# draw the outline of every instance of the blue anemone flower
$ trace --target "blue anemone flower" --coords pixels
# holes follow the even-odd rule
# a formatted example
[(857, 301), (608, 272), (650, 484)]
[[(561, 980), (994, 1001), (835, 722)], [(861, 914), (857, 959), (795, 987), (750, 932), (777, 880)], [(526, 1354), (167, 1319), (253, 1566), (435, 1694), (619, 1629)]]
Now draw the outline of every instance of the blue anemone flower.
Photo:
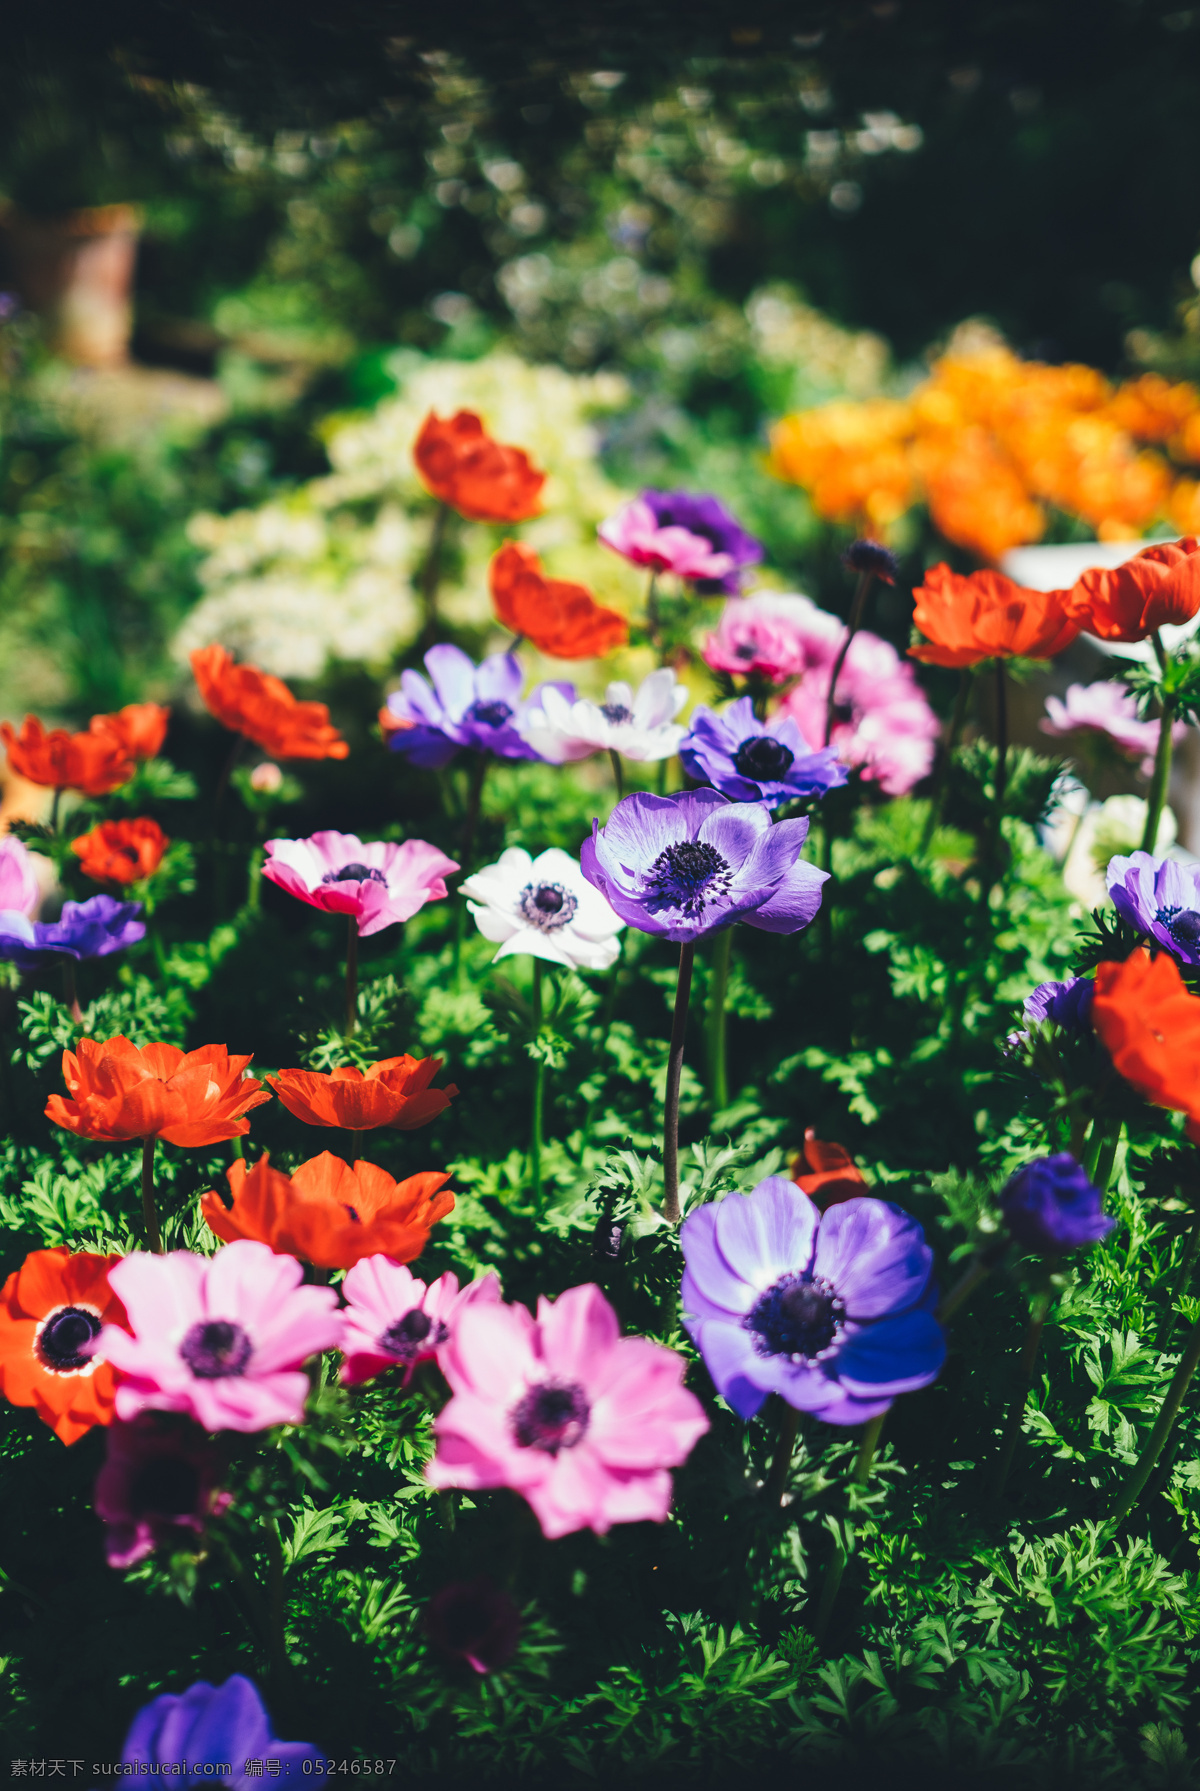
[(1190, 965), (1200, 964), (1200, 866), (1182, 864), (1171, 858), (1157, 857), (1140, 850), (1130, 855), (1113, 857), (1108, 864), (1106, 875), (1108, 893), (1119, 914), (1140, 932), (1152, 937), (1169, 952)]
[(179, 1695), (163, 1694), (139, 1710), (128, 1732), (121, 1757), (123, 1768), (171, 1767), (186, 1762), (186, 1770), (170, 1780), (175, 1785), (212, 1785), (215, 1768), (225, 1766), (218, 1782), (239, 1791), (254, 1791), (262, 1786), (262, 1762), (266, 1758), (279, 1762), (286, 1776), (303, 1767), (323, 1769), (328, 1763), (325, 1755), (313, 1744), (277, 1740), (256, 1687), (244, 1676), (236, 1673), (218, 1687), (201, 1680)]
[(1015, 1240), (1029, 1250), (1054, 1255), (1102, 1240), (1113, 1228), (1115, 1220), (1103, 1212), (1103, 1197), (1076, 1159), (1068, 1153), (1060, 1153), (1030, 1162), (1013, 1175), (999, 1197), (1007, 1226)]
[(23, 971), (41, 968), (56, 955), (78, 960), (105, 956), (139, 942), (145, 937), (146, 927), (137, 917), (143, 912), (141, 903), (122, 903), (105, 894), (99, 894), (82, 903), (65, 902), (59, 919), (53, 922), (32, 922), (25, 916), (13, 911), (0, 912), (0, 958), (14, 962)]
[(720, 714), (702, 705), (693, 712), (690, 732), (679, 746), (679, 757), (690, 777), (710, 783), (727, 797), (740, 802), (764, 802), (772, 808), (791, 800), (810, 798), (846, 784), (849, 775), (834, 747), (811, 751), (794, 719), (782, 711), (764, 722), (755, 715), (751, 697), (741, 697)]
[[(389, 697), (387, 707), (396, 724), (387, 743), (422, 768), (441, 769), (464, 747), (510, 759), (537, 760), (540, 756), (517, 731), (515, 720), (521, 707), (522, 669), (514, 654), (495, 654), (476, 665), (462, 650), (451, 644), (438, 644), (423, 656), (430, 680), (410, 668), (401, 675), (401, 688)], [(570, 685), (562, 687), (573, 702), (575, 691)]]
[(1063, 982), (1048, 982), (1038, 986), (1026, 999), (1023, 1005), (1023, 1015), (1026, 1020), (1038, 1023), (1051, 1022), (1070, 1033), (1081, 1033), (1091, 1027), (1091, 1013), (1095, 990), (1094, 982), (1090, 977), (1078, 976)]

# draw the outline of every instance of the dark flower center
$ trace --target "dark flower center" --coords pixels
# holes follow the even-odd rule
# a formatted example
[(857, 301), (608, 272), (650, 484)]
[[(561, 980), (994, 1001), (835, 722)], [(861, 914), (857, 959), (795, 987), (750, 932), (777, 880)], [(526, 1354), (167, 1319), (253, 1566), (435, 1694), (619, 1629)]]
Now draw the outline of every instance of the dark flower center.
[(379, 1349), (405, 1363), (413, 1362), (420, 1352), (423, 1344), (429, 1349), (443, 1342), (449, 1334), (447, 1326), (440, 1321), (435, 1321), (420, 1308), (414, 1308), (389, 1326), (378, 1339)]
[(328, 872), (321, 881), (328, 883), (347, 881), (376, 881), (386, 886), (386, 876), (380, 871), (357, 862), (351, 862), (335, 872)]
[(131, 1479), (128, 1492), (128, 1504), (135, 1517), (148, 1513), (179, 1516), (192, 1512), (195, 1508), (200, 1488), (200, 1476), (195, 1464), (177, 1456), (159, 1456), (148, 1461), (138, 1469)]
[(1184, 948), (1195, 950), (1200, 943), (1200, 912), (1174, 907), (1168, 907), (1157, 910), (1156, 920), (1165, 927), (1175, 941)]
[(854, 718), (854, 707), (849, 701), (839, 701), (833, 705), (833, 717), (835, 722), (839, 724), (850, 724)]
[(523, 917), (541, 932), (554, 932), (570, 923), (578, 908), (578, 898), (559, 883), (546, 883), (535, 885), (531, 883), (522, 890), (518, 900), (518, 906)]
[(794, 762), (794, 754), (787, 746), (772, 736), (764, 734), (749, 737), (741, 743), (733, 757), (734, 767), (740, 775), (754, 781), (769, 781), (781, 778)]
[(699, 916), (707, 903), (715, 902), (728, 893), (733, 873), (727, 861), (710, 843), (689, 840), (666, 847), (647, 871), (646, 904), (654, 911), (665, 908), (675, 908), (690, 917)]
[(790, 1274), (784, 1276), (761, 1296), (742, 1323), (754, 1334), (755, 1347), (759, 1354), (797, 1356), (812, 1360), (833, 1342), (841, 1327), (844, 1307), (830, 1283), (822, 1278), (809, 1275)]
[(252, 1349), (251, 1339), (242, 1326), (234, 1322), (209, 1320), (196, 1322), (187, 1332), (180, 1345), (179, 1353), (195, 1377), (205, 1380), (239, 1376), (244, 1374)]
[(500, 700), (494, 701), (479, 701), (471, 706), (468, 713), (471, 718), (490, 727), (497, 728), (503, 725), (513, 714), (511, 706)]
[(556, 1456), (560, 1449), (575, 1447), (582, 1439), (590, 1420), (590, 1408), (583, 1389), (578, 1383), (556, 1383), (550, 1382), (531, 1388), (516, 1405), (510, 1416), (511, 1429), (518, 1446), (534, 1449)]
[(611, 704), (607, 703), (600, 705), (601, 712), (610, 723), (617, 724), (629, 723), (632, 719), (632, 710), (625, 705), (617, 703)]
[(85, 1366), (90, 1359), (93, 1344), (101, 1329), (101, 1322), (95, 1314), (79, 1307), (67, 1306), (54, 1313), (44, 1325), (37, 1340), (37, 1352), (44, 1366), (56, 1372), (68, 1372)]
[(736, 644), (734, 648), (734, 654), (737, 658), (748, 661), (753, 659), (757, 652), (757, 644), (752, 641), (743, 641)]

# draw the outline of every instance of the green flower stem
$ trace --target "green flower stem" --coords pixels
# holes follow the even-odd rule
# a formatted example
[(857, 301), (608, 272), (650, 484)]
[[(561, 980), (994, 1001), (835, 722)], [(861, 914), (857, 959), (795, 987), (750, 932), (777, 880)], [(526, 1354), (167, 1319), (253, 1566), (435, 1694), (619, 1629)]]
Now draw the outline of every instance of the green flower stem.
[(946, 1325), (954, 1314), (966, 1301), (980, 1283), (986, 1279), (1008, 1247), (1006, 1238), (1002, 1243), (974, 1255), (954, 1286), (938, 1306), (935, 1316), (941, 1325)]
[(1098, 1116), (1093, 1122), (1084, 1149), (1081, 1165), (1088, 1177), (1103, 1195), (1107, 1191), (1120, 1141), (1123, 1123), (1120, 1119), (1106, 1124)]
[(726, 999), (732, 951), (733, 927), (726, 927), (716, 933), (714, 940), (707, 1020), (710, 1091), (713, 1110), (718, 1113), (728, 1107), (729, 1097), (726, 1043)]
[(1179, 1317), (1177, 1307), (1189, 1288), (1200, 1243), (1200, 1203), (1194, 1210), (1193, 1219), (1181, 1261), (1172, 1303), (1172, 1313), (1162, 1348), (1168, 1347)]
[[(542, 1191), (541, 1159), (542, 1155), (545, 1081), (545, 1060), (540, 1055), (535, 1059), (531, 1126), (531, 1172), (535, 1202), (540, 1206)], [(543, 1022), (543, 995), (542, 991), (543, 965), (541, 958), (534, 957), (533, 962), (532, 1003), (532, 1022), (535, 1042), (540, 1039)]]
[(51, 834), (57, 834), (59, 822), (59, 811), (62, 792), (62, 787), (55, 787), (53, 793), (49, 827)]
[(67, 1007), (72, 1021), (78, 1026), (82, 1025), (83, 1016), (78, 997), (75, 962), (69, 958), (64, 958), (63, 971), (64, 1003)]
[(252, 913), (257, 913), (261, 906), (262, 868), (265, 856), (264, 848), (261, 843), (254, 847), (249, 858), (246, 903), (247, 909)]
[(1046, 1318), (1053, 1300), (1053, 1293), (1048, 1283), (1057, 1258), (1046, 1258), (1046, 1283), (1036, 1296), (1027, 1325), (1018, 1370), (1018, 1389), (1011, 1400), (1001, 1440), (1000, 1453), (991, 1495), (993, 1503), (998, 1505), (1002, 1497), (1022, 1429), (1023, 1418), (1041, 1345)]
[(460, 851), (462, 870), (469, 872), (471, 867), (471, 856), (481, 808), (483, 789), (490, 761), (489, 753), (478, 752), (472, 770)]
[(781, 1506), (786, 1489), (787, 1477), (793, 1455), (799, 1424), (799, 1411), (785, 1401), (781, 1401), (782, 1407), (776, 1445), (764, 1491), (764, 1501), (768, 1508), (774, 1510)]
[[(1152, 854), (1155, 850), (1159, 827), (1169, 785), (1172, 755), (1172, 740), (1173, 708), (1160, 689), (1160, 731), (1147, 805), (1147, 814), (1141, 849)], [(1156, 629), (1152, 638), (1161, 668), (1165, 670), (1166, 658), (1160, 635)]]
[(664, 1108), (664, 1136), (663, 1149), (664, 1193), (663, 1216), (671, 1224), (678, 1223), (680, 1216), (678, 1158), (678, 1130), (680, 1091), (688, 1009), (695, 951), (693, 943), (680, 946), (680, 956), (669, 1053)]
[(421, 574), (420, 589), (425, 615), (421, 638), (423, 645), (430, 646), (436, 641), (439, 629), (438, 596), (441, 582), (444, 553), (451, 514), (450, 508), (439, 500), (434, 513), (428, 548)]
[(649, 577), (646, 602), (646, 631), (655, 649), (661, 656), (660, 620), (657, 603), (657, 574), (652, 571)]
[(852, 642), (861, 625), (867, 598), (875, 575), (869, 571), (864, 571), (859, 577), (851, 607), (847, 630), (832, 670), (827, 699), (823, 746), (829, 747), (835, 719), (837, 684)]
[(345, 980), (345, 1013), (344, 1036), (350, 1039), (355, 1033), (357, 1021), (358, 948), (359, 933), (357, 917), (348, 914)]
[(624, 792), (623, 787), (623, 768), (620, 755), (615, 749), (609, 748), (609, 755), (614, 777), (618, 803), (622, 800)]
[(976, 668), (969, 666), (963, 668), (947, 735), (942, 752), (919, 850), (921, 857), (927, 852), (941, 817), (953, 755), (964, 725)]
[[(846, 1563), (846, 1552), (840, 1543), (835, 1543), (833, 1554), (826, 1568), (813, 1625), (813, 1636), (819, 1643), (823, 1640), (834, 1610)], [(874, 1456), (886, 1417), (884, 1412), (863, 1426), (860, 1436), (860, 1445), (851, 1479), (851, 1485), (867, 1485)]]
[(156, 1135), (150, 1134), (142, 1139), (141, 1188), (143, 1214), (146, 1233), (150, 1249), (154, 1254), (163, 1254), (163, 1247), (156, 1203), (154, 1175), (154, 1158)]
[(1110, 1520), (1116, 1524), (1130, 1512), (1140, 1497), (1169, 1438), (1183, 1401), (1200, 1360), (1200, 1320), (1191, 1328), (1185, 1350), (1176, 1368), (1152, 1433), (1114, 1504)]

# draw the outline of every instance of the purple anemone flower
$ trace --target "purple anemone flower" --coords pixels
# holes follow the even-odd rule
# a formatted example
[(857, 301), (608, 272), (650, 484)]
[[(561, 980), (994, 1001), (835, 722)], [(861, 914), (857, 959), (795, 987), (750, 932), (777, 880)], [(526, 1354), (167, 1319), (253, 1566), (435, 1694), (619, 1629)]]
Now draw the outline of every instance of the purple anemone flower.
[(808, 925), (819, 910), (824, 873), (799, 857), (809, 828), (807, 818), (773, 823), (761, 803), (732, 803), (715, 790), (701, 789), (668, 798), (635, 792), (618, 803), (604, 828), (596, 821), (580, 852), (583, 875), (604, 894), (613, 909), (633, 927), (683, 945), (739, 921), (770, 932), (790, 934)]
[(1143, 934), (1149, 934), (1170, 953), (1190, 964), (1200, 964), (1200, 866), (1187, 866), (1169, 858), (1155, 857), (1141, 850), (1127, 857), (1117, 856), (1109, 861), (1106, 877), (1109, 896), (1120, 915)]
[(702, 705), (693, 712), (690, 732), (679, 746), (679, 757), (689, 775), (698, 781), (707, 781), (728, 798), (740, 802), (763, 802), (772, 808), (791, 800), (820, 796), (847, 783), (848, 773), (835, 747), (812, 751), (791, 715), (780, 712), (764, 723), (756, 717), (751, 697), (741, 697), (720, 714)]
[(242, 1791), (260, 1791), (263, 1758), (279, 1762), (284, 1773), (328, 1766), (327, 1757), (313, 1744), (277, 1740), (256, 1687), (244, 1675), (234, 1674), (218, 1688), (202, 1680), (180, 1695), (164, 1694), (149, 1702), (135, 1717), (125, 1741), (120, 1764), (126, 1768), (171, 1767), (173, 1785), (211, 1785), (215, 1775), (221, 1784)]
[(1103, 1197), (1074, 1157), (1065, 1152), (1032, 1161), (1013, 1175), (999, 1197), (1007, 1226), (1015, 1240), (1029, 1250), (1047, 1254), (1057, 1254), (1102, 1240), (1113, 1228), (1115, 1220), (1103, 1212)]
[[(384, 724), (390, 748), (405, 755), (418, 767), (436, 769), (444, 767), (464, 747), (510, 759), (536, 759), (540, 757), (513, 725), (521, 705), (523, 673), (515, 654), (495, 654), (476, 666), (462, 650), (448, 643), (432, 647), (423, 658), (430, 681), (411, 668), (402, 674), (400, 690), (392, 693), (386, 705), (393, 725)], [(574, 689), (568, 685), (569, 700), (574, 700)]]
[(717, 553), (728, 555), (733, 562), (732, 569), (720, 577), (694, 581), (698, 594), (740, 594), (742, 569), (763, 561), (764, 547), (744, 529), (714, 495), (646, 490), (639, 495), (653, 513), (660, 528), (676, 527), (709, 541)]
[(1091, 977), (1077, 976), (1062, 982), (1048, 982), (1038, 986), (1024, 1001), (1023, 1013), (1025, 1020), (1037, 1023), (1050, 1022), (1071, 1033), (1081, 1033), (1090, 1028), (1092, 1007), (1095, 989)]
[(425, 1626), (433, 1647), (446, 1659), (467, 1664), (481, 1676), (495, 1671), (510, 1662), (516, 1651), (521, 1628), (521, 1615), (513, 1599), (490, 1578), (486, 1576), (469, 1581), (452, 1583), (442, 1588), (432, 1599), (425, 1613)]
[(873, 1197), (853, 1198), (821, 1210), (792, 1181), (771, 1175), (746, 1196), (733, 1194), (692, 1211), (681, 1228), (681, 1242), (686, 1264), (681, 1291), (685, 1323), (720, 1394), (741, 1418), (751, 1419), (772, 1391), (794, 1407), (837, 1425), (858, 1425), (885, 1412), (897, 1395), (929, 1385), (940, 1372), (947, 1346), (934, 1314), (933, 1254), (917, 1221), (896, 1206)]
[(878, 541), (866, 537), (855, 539), (840, 556), (845, 567), (862, 575), (868, 574), (890, 585), (895, 585), (899, 571), (899, 562), (895, 553)]
[(65, 902), (59, 919), (53, 922), (33, 922), (10, 910), (0, 915), (0, 959), (10, 960), (27, 972), (44, 966), (51, 954), (79, 960), (105, 956), (139, 942), (145, 937), (146, 927), (137, 917), (142, 913), (142, 903), (122, 903), (107, 894), (99, 894), (82, 903)]
[(197, 1426), (172, 1414), (144, 1413), (132, 1422), (113, 1421), (106, 1430), (106, 1460), (97, 1478), (94, 1498), (95, 1510), (105, 1526), (105, 1553), (109, 1566), (123, 1570), (165, 1545), (197, 1547), (208, 1517), (226, 1509), (231, 1496), (216, 1489), (226, 1465), (218, 1446)]

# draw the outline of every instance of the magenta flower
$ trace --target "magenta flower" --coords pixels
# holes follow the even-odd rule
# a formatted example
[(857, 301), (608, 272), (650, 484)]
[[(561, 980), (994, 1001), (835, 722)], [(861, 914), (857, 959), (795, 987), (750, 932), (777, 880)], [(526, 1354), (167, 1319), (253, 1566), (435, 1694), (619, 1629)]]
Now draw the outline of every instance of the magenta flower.
[(9, 833), (0, 836), (0, 918), (9, 913), (31, 918), (36, 911), (41, 899), (40, 888), (35, 871), (33, 856), (22, 842)]
[(133, 1335), (116, 1326), (104, 1326), (97, 1347), (123, 1376), (116, 1393), (116, 1417), (127, 1421), (154, 1409), (187, 1413), (207, 1430), (257, 1431), (278, 1423), (301, 1423), (310, 1384), (301, 1365), (314, 1354), (340, 1345), (344, 1326), (333, 1288), (301, 1285), (304, 1269), (294, 1257), (276, 1254), (264, 1243), (239, 1239), (206, 1258), (183, 1251), (160, 1256), (133, 1253), (110, 1270), (110, 1284), (126, 1308)]
[(500, 1280), (493, 1269), (460, 1290), (457, 1277), (449, 1271), (428, 1285), (414, 1276), (408, 1268), (381, 1254), (360, 1259), (348, 1272), (341, 1287), (345, 1299), (342, 1383), (356, 1385), (390, 1369), (401, 1368), (406, 1382), (420, 1360), (441, 1359), (460, 1313), (474, 1303), (495, 1304), (501, 1300)]
[(434, 1648), (445, 1660), (470, 1666), (479, 1676), (491, 1673), (506, 1665), (516, 1653), (521, 1627), (520, 1611), (512, 1598), (488, 1576), (464, 1582), (454, 1582), (442, 1588), (429, 1603), (425, 1613), (425, 1629)]
[(747, 598), (733, 599), (726, 604), (716, 631), (708, 636), (702, 654), (710, 668), (736, 676), (756, 675), (779, 685), (819, 667), (832, 667), (845, 633), (845, 625), (802, 595), (761, 592)]
[(208, 1517), (226, 1509), (232, 1496), (217, 1489), (226, 1464), (217, 1444), (188, 1421), (148, 1412), (129, 1424), (114, 1420), (106, 1431), (106, 1459), (95, 1484), (95, 1511), (105, 1525), (105, 1554), (110, 1567), (125, 1569), (165, 1545), (196, 1547)]
[(681, 1355), (643, 1338), (621, 1338), (615, 1313), (598, 1286), (586, 1285), (567, 1290), (555, 1301), (540, 1299), (536, 1320), (523, 1306), (478, 1303), (461, 1313), (442, 1365), (455, 1396), (434, 1421), (439, 1446), (426, 1474), (433, 1486), (478, 1489), (507, 1486), (525, 1496), (549, 1539), (587, 1527), (604, 1534), (614, 1523), (666, 1520), (673, 1488), (668, 1468), (681, 1464), (709, 1425), (698, 1400), (682, 1386), (685, 1364)]
[[(854, 636), (839, 675), (831, 743), (846, 766), (860, 767), (866, 780), (877, 782), (889, 796), (907, 794), (931, 770), (940, 726), (922, 691), (911, 665), (900, 657), (890, 643), (863, 629)], [(824, 743), (829, 683), (833, 668), (832, 658), (812, 670), (782, 699), (782, 709), (794, 719), (809, 746), (815, 750)]]
[(268, 840), (263, 875), (297, 898), (325, 912), (345, 914), (357, 918), (359, 936), (366, 936), (409, 919), (428, 901), (447, 897), (445, 877), (461, 867), (434, 846), (422, 840), (362, 842), (357, 836), (322, 830), (303, 840)]
[[(1152, 770), (1159, 739), (1160, 723), (1158, 719), (1138, 720), (1136, 699), (1124, 684), (1110, 680), (1103, 680), (1086, 686), (1078, 684), (1069, 685), (1063, 700), (1051, 695), (1046, 700), (1046, 717), (1038, 724), (1044, 733), (1058, 738), (1080, 733), (1098, 734), (1110, 739), (1125, 755), (1141, 758), (1141, 772), (1148, 776)], [(1178, 742), (1186, 733), (1186, 723), (1176, 723), (1173, 729), (1173, 741)]]
[(600, 526), (597, 532), (600, 540), (632, 563), (690, 580), (723, 580), (735, 569), (733, 554), (717, 550), (711, 540), (677, 524), (661, 523), (649, 503), (640, 498), (630, 502)]

